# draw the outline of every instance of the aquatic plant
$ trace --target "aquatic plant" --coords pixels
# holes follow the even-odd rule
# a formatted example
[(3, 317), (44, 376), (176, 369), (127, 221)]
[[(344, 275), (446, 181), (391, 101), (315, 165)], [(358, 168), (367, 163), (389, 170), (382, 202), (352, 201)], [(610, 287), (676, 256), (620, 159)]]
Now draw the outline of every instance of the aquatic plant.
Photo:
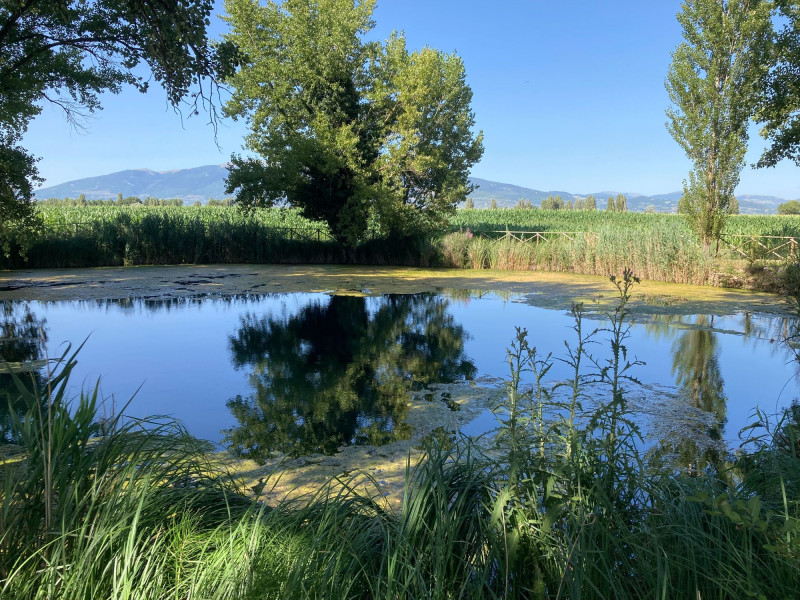
[[(581, 306), (574, 306), (573, 340), (562, 360), (570, 367), (568, 380), (551, 382), (546, 378), (555, 358), (539, 354), (520, 328), (508, 352), (509, 380), (495, 447), (485, 452), (476, 440), (431, 437), (417, 466), (408, 465), (404, 503), (398, 513), (387, 509), (377, 492), (374, 499), (355, 493), (353, 481), (343, 476), (322, 487), (315, 496), (268, 506), (243, 496), (228, 474), (219, 472), (206, 448), (174, 423), (162, 420), (132, 421), (119, 414), (99, 420), (97, 387), (71, 401), (66, 393), (76, 354), (65, 353), (42, 381), (15, 376), (18, 395), (28, 408), (12, 418), (14, 445), (4, 446), (0, 466), (0, 594), (4, 598), (250, 599), (255, 598), (793, 598), (800, 587), (800, 465), (797, 445), (800, 409), (792, 407), (776, 423), (760, 412), (742, 453), (709, 469), (688, 474), (643, 451), (626, 400), (626, 386), (634, 385), (635, 363), (626, 347), (627, 299), (635, 279), (629, 271), (616, 280), (619, 304), (608, 316), (610, 326), (585, 332)], [(591, 349), (598, 342), (612, 345), (612, 361), (593, 360)], [(604, 400), (592, 401), (586, 392), (588, 386), (606, 386)]]

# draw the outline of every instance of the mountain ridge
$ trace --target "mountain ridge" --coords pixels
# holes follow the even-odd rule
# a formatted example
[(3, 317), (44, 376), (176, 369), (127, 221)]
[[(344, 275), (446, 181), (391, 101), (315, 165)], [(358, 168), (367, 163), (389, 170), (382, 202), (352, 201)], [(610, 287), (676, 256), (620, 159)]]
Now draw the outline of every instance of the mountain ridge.
[[(77, 197), (83, 194), (90, 200), (116, 198), (119, 193), (124, 197), (135, 196), (139, 197), (180, 198), (186, 203), (206, 202), (211, 198), (226, 198), (224, 180), (227, 175), (227, 164), (221, 164), (163, 171), (155, 171), (147, 168), (129, 169), (104, 175), (79, 179), (39, 189), (35, 192), (36, 199)], [(608, 198), (621, 193), (626, 195), (628, 210), (641, 212), (651, 208), (658, 212), (676, 212), (681, 192), (677, 191), (649, 196), (632, 192), (601, 191), (589, 194), (552, 190), (546, 191), (473, 177), (470, 181), (478, 187), (469, 195), (476, 208), (488, 208), (493, 198), (499, 208), (513, 208), (521, 199), (537, 205), (547, 196), (561, 196), (565, 202), (584, 199), (590, 195), (595, 196), (598, 210), (604, 209)], [(787, 200), (778, 197), (761, 195), (737, 195), (741, 212), (745, 214), (768, 214), (776, 212), (777, 206)]]

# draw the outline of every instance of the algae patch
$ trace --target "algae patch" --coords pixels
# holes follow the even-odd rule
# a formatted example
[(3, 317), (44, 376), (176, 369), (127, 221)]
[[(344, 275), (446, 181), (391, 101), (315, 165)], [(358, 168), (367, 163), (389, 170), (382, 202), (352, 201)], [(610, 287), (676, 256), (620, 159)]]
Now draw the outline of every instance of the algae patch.
[[(412, 428), (409, 439), (380, 446), (344, 446), (333, 456), (318, 454), (296, 458), (274, 456), (261, 465), (254, 461), (237, 459), (226, 453), (217, 454), (217, 460), (231, 473), (244, 489), (260, 500), (274, 506), (285, 500), (304, 500), (318, 492), (331, 480), (336, 485), (346, 485), (361, 494), (382, 500), (389, 509), (398, 510), (402, 504), (408, 471), (423, 457), (422, 445), (426, 437), (443, 434), (455, 436), (460, 429), (495, 404), (501, 391), (495, 380), (481, 379), (476, 382), (432, 385), (409, 394), (409, 408), (406, 423)], [(447, 398), (459, 408), (448, 406)]]

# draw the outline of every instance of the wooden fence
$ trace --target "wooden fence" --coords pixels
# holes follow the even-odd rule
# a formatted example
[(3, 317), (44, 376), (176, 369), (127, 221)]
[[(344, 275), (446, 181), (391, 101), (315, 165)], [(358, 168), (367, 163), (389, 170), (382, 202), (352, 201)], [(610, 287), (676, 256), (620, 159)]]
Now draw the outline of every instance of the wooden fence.
[[(748, 260), (776, 259), (781, 260), (800, 260), (800, 238), (792, 236), (764, 236), (744, 234), (722, 234), (720, 242), (735, 255)], [(512, 240), (525, 243), (537, 244), (558, 239), (573, 241), (582, 237), (587, 240), (591, 239), (596, 240), (598, 234), (594, 232), (556, 231), (528, 231), (495, 230), (477, 232), (476, 235), (495, 240)]]

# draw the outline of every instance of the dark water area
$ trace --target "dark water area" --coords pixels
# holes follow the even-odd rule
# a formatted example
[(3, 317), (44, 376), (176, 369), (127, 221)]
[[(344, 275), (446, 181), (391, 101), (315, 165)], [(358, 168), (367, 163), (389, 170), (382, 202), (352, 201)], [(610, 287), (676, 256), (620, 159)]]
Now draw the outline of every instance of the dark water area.
[[(93, 387), (99, 377), (107, 414), (122, 409), (130, 416), (169, 415), (180, 419), (193, 435), (230, 447), (236, 454), (261, 460), (273, 451), (294, 455), (333, 453), (344, 444), (378, 445), (407, 437), (408, 393), (436, 384), (508, 377), (507, 350), (517, 327), (527, 328), (530, 342), (542, 357), (552, 352), (554, 362), (547, 381), (554, 382), (569, 378), (565, 343), (575, 346), (572, 315), (565, 311), (535, 306), (531, 298), (460, 292), (436, 294), (392, 295), (373, 297), (306, 294), (115, 301), (0, 302), (0, 356), (13, 364), (61, 356), (66, 342), (84, 345), (71, 381), (76, 390)], [(782, 342), (797, 326), (788, 316), (763, 314), (705, 315), (681, 314), (674, 310), (635, 311), (627, 343), (628, 359), (644, 361), (630, 372), (641, 384), (627, 383), (627, 395), (656, 444), (680, 438), (723, 440), (729, 448), (738, 445), (738, 431), (750, 423), (756, 406), (771, 414), (789, 405), (798, 392), (797, 368), (791, 350)], [(601, 365), (609, 356), (607, 322), (601, 314), (586, 314), (584, 333), (598, 329), (587, 349)], [(8, 375), (0, 375), (0, 427), (7, 431), (9, 400), (14, 411), (15, 394)], [(494, 417), (487, 413), (463, 431), (479, 434), (495, 426)], [(597, 384), (586, 391), (601, 403), (605, 389)], [(679, 454), (692, 450), (677, 443), (669, 450)]]

